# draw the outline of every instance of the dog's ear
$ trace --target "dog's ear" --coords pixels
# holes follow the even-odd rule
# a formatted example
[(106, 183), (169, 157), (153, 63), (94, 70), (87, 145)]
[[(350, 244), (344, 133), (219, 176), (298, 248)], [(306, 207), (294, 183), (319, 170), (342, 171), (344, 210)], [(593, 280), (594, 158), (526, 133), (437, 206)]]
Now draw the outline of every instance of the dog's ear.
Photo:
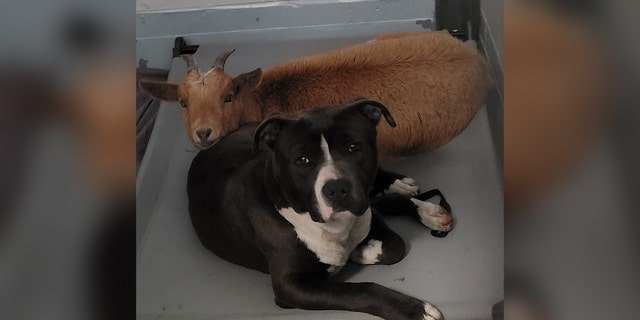
[(354, 109), (358, 111), (364, 115), (374, 123), (374, 125), (378, 125), (381, 117), (383, 116), (388, 124), (392, 127), (396, 127), (395, 121), (390, 113), (386, 107), (382, 103), (372, 100), (360, 98), (354, 102), (345, 106), (345, 108), (350, 109)]
[(293, 120), (289, 117), (281, 114), (276, 113), (269, 116), (257, 127), (254, 133), (254, 142), (253, 147), (254, 153), (257, 149), (262, 141), (267, 147), (272, 148), (279, 134), (286, 123), (287, 123)]

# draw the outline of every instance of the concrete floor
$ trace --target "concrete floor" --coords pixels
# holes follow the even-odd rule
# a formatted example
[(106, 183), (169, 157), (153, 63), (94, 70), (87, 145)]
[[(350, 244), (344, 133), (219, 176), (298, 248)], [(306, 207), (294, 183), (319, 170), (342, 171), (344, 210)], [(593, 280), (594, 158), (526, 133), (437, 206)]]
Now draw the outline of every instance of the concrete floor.
[[(443, 239), (433, 238), (427, 229), (411, 220), (401, 218), (387, 219), (389, 225), (403, 237), (409, 246), (408, 256), (398, 264), (390, 266), (347, 266), (336, 276), (346, 281), (373, 281), (430, 302), (440, 308), (447, 319), (491, 319), (491, 306), (503, 298), (503, 198), (502, 187), (486, 109), (482, 108), (466, 130), (446, 146), (434, 151), (418, 155), (393, 164), (390, 168), (415, 178), (424, 190), (440, 188), (450, 203), (457, 222), (456, 229)], [(370, 319), (374, 317), (365, 314), (333, 311), (284, 310), (274, 305), (269, 276), (228, 263), (205, 249), (199, 242), (190, 224), (187, 208), (186, 177), (190, 162), (197, 152), (185, 134), (181, 111), (177, 103), (162, 103), (146, 155), (138, 175), (138, 209), (137, 307), (138, 319), (307, 319)], [(344, 39), (257, 43), (238, 43), (224, 47), (202, 46), (196, 57), (202, 67), (209, 66), (218, 53), (233, 48), (238, 49), (228, 60), (226, 70), (231, 74), (237, 74), (306, 54), (319, 52), (366, 40), (361, 38)], [(183, 60), (174, 58), (168, 81), (179, 82), (186, 72)]]

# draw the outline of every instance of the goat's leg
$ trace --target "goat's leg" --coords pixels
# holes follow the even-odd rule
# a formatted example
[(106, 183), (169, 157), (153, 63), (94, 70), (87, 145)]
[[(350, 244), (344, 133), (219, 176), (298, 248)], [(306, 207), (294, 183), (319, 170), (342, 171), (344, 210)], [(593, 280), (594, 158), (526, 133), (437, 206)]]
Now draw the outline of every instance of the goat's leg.
[(297, 308), (311, 310), (343, 310), (367, 313), (387, 319), (400, 320), (443, 320), (441, 313), (434, 307), (428, 303), (374, 283), (350, 283), (334, 282), (329, 279), (322, 280), (311, 277), (302, 277), (298, 275), (285, 274), (281, 275), (272, 273), (272, 281), (276, 304), (284, 308)]

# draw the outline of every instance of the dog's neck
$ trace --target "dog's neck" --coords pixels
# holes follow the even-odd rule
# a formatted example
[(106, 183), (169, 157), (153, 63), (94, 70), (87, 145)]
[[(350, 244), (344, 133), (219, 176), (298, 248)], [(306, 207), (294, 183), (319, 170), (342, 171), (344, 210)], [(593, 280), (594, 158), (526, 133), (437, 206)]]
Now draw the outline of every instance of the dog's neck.
[(293, 227), (299, 240), (301, 240), (309, 250), (315, 253), (320, 262), (324, 263), (330, 266), (328, 270), (329, 274), (345, 265), (352, 251), (365, 239), (369, 232), (371, 221), (371, 211), (370, 207), (362, 216), (356, 216), (349, 212), (338, 213), (336, 218), (324, 223), (314, 222), (308, 213), (297, 213), (291, 208), (279, 208), (278, 211)]

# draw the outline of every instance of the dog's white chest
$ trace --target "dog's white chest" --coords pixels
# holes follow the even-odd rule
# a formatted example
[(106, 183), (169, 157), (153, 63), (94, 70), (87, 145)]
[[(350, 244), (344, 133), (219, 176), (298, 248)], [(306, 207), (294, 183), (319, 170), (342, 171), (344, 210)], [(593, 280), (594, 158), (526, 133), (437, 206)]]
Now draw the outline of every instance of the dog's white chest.
[(282, 208), (279, 211), (282, 216), (293, 225), (298, 238), (305, 244), (308, 249), (315, 253), (320, 262), (334, 266), (328, 270), (338, 271), (341, 266), (345, 265), (350, 254), (356, 247), (369, 234), (371, 219), (371, 210), (369, 209), (361, 216), (358, 217), (348, 212), (337, 214), (343, 216), (326, 223), (322, 223), (314, 222), (310, 217), (309, 213), (300, 214), (296, 212), (291, 208)]

